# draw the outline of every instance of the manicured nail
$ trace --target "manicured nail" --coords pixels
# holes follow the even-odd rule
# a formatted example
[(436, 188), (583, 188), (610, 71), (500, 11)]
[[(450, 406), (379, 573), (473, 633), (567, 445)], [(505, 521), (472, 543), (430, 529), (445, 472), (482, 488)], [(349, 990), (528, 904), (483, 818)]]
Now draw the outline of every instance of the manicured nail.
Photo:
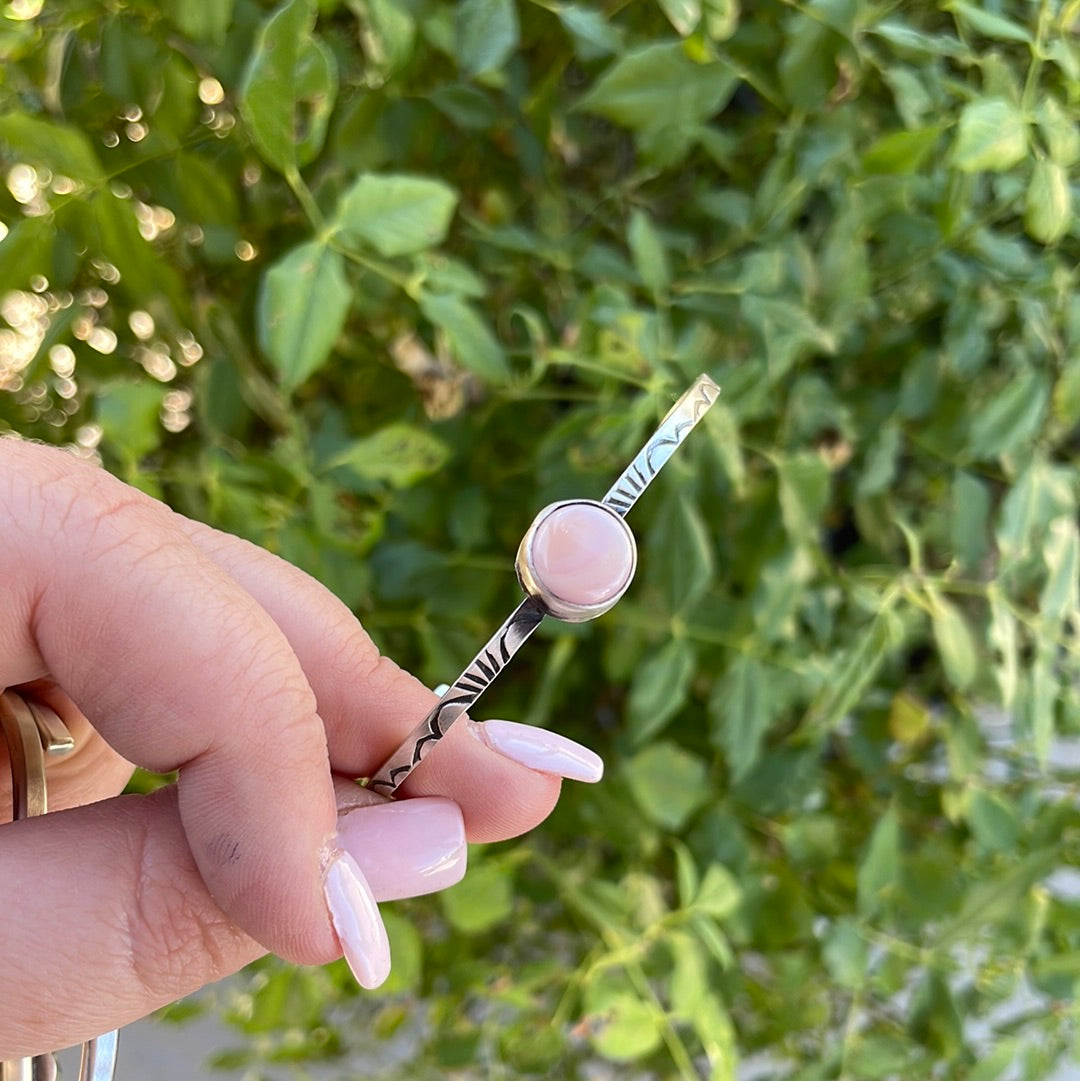
[(390, 952), (386, 931), (380, 916), (375, 899), (360, 869), (348, 852), (337, 852), (325, 872), (324, 894), (334, 927), (349, 967), (360, 985), (367, 989), (376, 988), (384, 982), (390, 972)]
[(418, 797), (354, 808), (339, 816), (337, 841), (356, 861), (375, 899), (381, 902), (431, 893), (454, 885), (464, 876), (467, 859), (465, 829), (460, 808), (452, 800), (436, 797)]
[(529, 725), (502, 720), (492, 720), (480, 723), (469, 721), (469, 730), (490, 748), (503, 756), (535, 770), (574, 780), (592, 783), (598, 782), (603, 777), (603, 762), (593, 751), (559, 734)]

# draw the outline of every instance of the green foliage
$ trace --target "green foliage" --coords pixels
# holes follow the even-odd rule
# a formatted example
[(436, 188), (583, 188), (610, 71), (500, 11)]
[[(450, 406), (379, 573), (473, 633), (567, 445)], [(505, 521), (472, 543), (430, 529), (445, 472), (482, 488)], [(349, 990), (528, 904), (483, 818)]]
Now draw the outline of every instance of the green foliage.
[(859, 0), (560, 3), (508, 0), (130, 0), (23, 1), (0, 13), (0, 316), (0, 426), (76, 449), (189, 514), (253, 539), (307, 569), (350, 603), (386, 651), (434, 684), (455, 672), (518, 598), (511, 557), (534, 512), (555, 498), (600, 494), (674, 397), (701, 370), (721, 383), (724, 397), (634, 513), (641, 571), (627, 598), (597, 624), (543, 629), (493, 694), (488, 711), (554, 727), (598, 747), (610, 769), (599, 787), (566, 786), (558, 812), (531, 837), (480, 855), (467, 881), (442, 897), (386, 907), (397, 966), (388, 995), (358, 995), (342, 966), (307, 971), (262, 961), (222, 994), (245, 1043), (221, 1063), (267, 1078), (311, 1059), (348, 1055), (372, 1078), (590, 1077), (604, 1058), (620, 1076), (731, 1081), (740, 1059), (760, 1054), (761, 1077), (798, 1081), (932, 1076), (981, 1081), (1046, 1078), (1076, 1045), (1080, 902), (1055, 871), (1080, 862), (1080, 818), (1067, 741), (1080, 731), (1077, 486), (1080, 415), (1080, 235), (1076, 207), (1080, 73), (1076, 0), (881, 5)]
[(259, 344), (279, 375), (285, 390), (294, 390), (325, 363), (345, 325), (352, 297), (345, 273), (343, 257), (319, 239), (295, 247), (268, 271), (261, 283), (258, 326)]

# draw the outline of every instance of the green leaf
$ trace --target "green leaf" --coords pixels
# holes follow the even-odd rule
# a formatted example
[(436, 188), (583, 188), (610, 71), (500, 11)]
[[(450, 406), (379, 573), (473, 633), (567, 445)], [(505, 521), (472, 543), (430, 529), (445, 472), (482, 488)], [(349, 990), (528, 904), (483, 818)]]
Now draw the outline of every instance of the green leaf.
[(709, 993), (709, 976), (707, 958), (694, 937), (684, 931), (676, 931), (667, 936), (666, 944), (671, 953), (672, 964), (670, 972), (669, 992), (671, 1012), (682, 1020), (692, 1021), (699, 1009), (701, 1002)]
[(1072, 470), (1052, 465), (1037, 457), (1024, 471), (1003, 500), (995, 536), (1003, 565), (1017, 564), (1036, 556), (1041, 558), (1043, 532), (1055, 517), (1075, 512), (1074, 478)]
[(365, 438), (353, 443), (329, 463), (331, 467), (345, 467), (364, 480), (385, 483), (396, 488), (408, 487), (442, 468), (450, 456), (450, 449), (439, 439), (426, 430), (404, 423), (393, 423)]
[(1028, 234), (1034, 239), (1045, 244), (1054, 244), (1067, 234), (1072, 223), (1072, 194), (1067, 169), (1053, 160), (1042, 158), (1036, 160), (1026, 194), (1024, 222)]
[(676, 875), (679, 904), (681, 908), (689, 908), (700, 887), (700, 877), (693, 857), (687, 846), (676, 839), (672, 844), (676, 859)]
[(970, 428), (969, 451), (978, 459), (990, 459), (1009, 454), (1020, 449), (1031, 441), (1041, 426), (1050, 398), (1050, 384), (1045, 374), (1036, 369), (1029, 368), (1012, 379), (975, 415)]
[(414, 176), (364, 174), (358, 178), (342, 197), (333, 226), (349, 242), (372, 247), (382, 255), (390, 257), (416, 253), (438, 245), (445, 239), (459, 198), (457, 192), (447, 184), (430, 178)]
[(922, 127), (928, 119), (933, 118), (934, 104), (925, 82), (918, 73), (905, 65), (894, 65), (884, 69), (882, 73), (883, 78), (891, 90), (900, 117), (906, 127), (914, 130)]
[(990, 39), (1030, 44), (1032, 40), (1029, 32), (1024, 26), (1006, 17), (983, 9), (961, 0), (951, 0), (943, 6), (956, 16), (962, 27), (971, 32)]
[[(104, 20), (101, 31), (100, 61), (104, 91), (122, 108), (133, 102), (145, 102), (160, 92), (164, 56), (158, 42), (129, 18), (123, 18), (117, 14)], [(155, 134), (157, 130), (157, 118), (155, 114)]]
[(788, 533), (796, 543), (811, 546), (817, 545), (824, 514), (830, 495), (830, 472), (822, 457), (815, 453), (804, 453), (781, 459), (777, 464), (781, 515)]
[(159, 446), (165, 433), (160, 421), (164, 391), (160, 385), (143, 382), (114, 381), (102, 386), (95, 397), (95, 419), (103, 430), (102, 449), (117, 455), (128, 467), (133, 466)]
[(257, 328), (260, 346), (274, 367), (287, 391), (294, 390), (326, 363), (343, 329), (351, 300), (351, 292), (345, 276), (342, 256), (316, 239), (291, 250), (264, 274), (258, 299)]
[[(918, 1071), (918, 1049), (911, 1039), (905, 1036), (887, 1034), (881, 1035), (860, 1034), (845, 1057), (845, 1066), (852, 1076), (862, 1081), (892, 1081), (896, 1077), (914, 1077)], [(808, 1081), (821, 1081), (821, 1075), (812, 1077)]]
[(964, 691), (970, 688), (978, 672), (978, 656), (973, 637), (966, 621), (960, 611), (949, 601), (935, 591), (928, 591), (935, 642), (947, 677), (957, 690)]
[(708, 1062), (708, 1081), (737, 1081), (740, 1058), (734, 1023), (724, 1004), (719, 992), (714, 992), (703, 1000), (694, 1021), (694, 1029), (703, 1046)]
[(296, 69), (294, 122), (295, 158), (297, 165), (304, 166), (316, 159), (323, 148), (330, 118), (336, 101), (338, 86), (338, 75), (334, 54), (318, 39), (312, 38), (302, 44)]
[(0, 297), (15, 289), (25, 289), (30, 283), (32, 277), (39, 274), (49, 278), (52, 271), (52, 254), (55, 235), (55, 225), (49, 217), (22, 217), (0, 242)]
[(842, 38), (828, 26), (809, 15), (796, 15), (787, 25), (784, 46), (777, 59), (776, 66), (783, 92), (791, 106), (798, 110), (812, 111), (823, 108), (837, 81), (837, 52), (842, 43)]
[(872, 916), (878, 912), (887, 891), (897, 883), (900, 865), (900, 824), (896, 807), (890, 806), (873, 830), (864, 856), (858, 868), (857, 879), (857, 909), (862, 916)]
[(717, 920), (727, 919), (735, 912), (742, 900), (742, 891), (736, 879), (728, 869), (719, 863), (712, 863), (706, 871), (701, 886), (693, 902), (694, 908)]
[(456, 930), (466, 934), (475, 934), (487, 931), (508, 920), (513, 912), (514, 903), (513, 874), (506, 862), (489, 860), (472, 867), (462, 881), (438, 894), (444, 916)]
[(219, 45), (223, 40), (232, 22), (235, 0), (166, 0), (160, 7), (164, 14), (188, 37), (200, 41), (208, 41)]
[(858, 703), (898, 636), (896, 614), (889, 609), (882, 608), (865, 631), (859, 633), (847, 653), (839, 658), (834, 669), (825, 682), (824, 690), (809, 711), (807, 725), (809, 735), (832, 731)]
[(502, 67), (518, 46), (520, 34), (515, 0), (461, 0), (455, 5), (456, 58), (460, 68), (466, 75), (474, 76), (497, 70)]
[(897, 742), (914, 746), (922, 743), (931, 730), (932, 714), (927, 704), (910, 694), (902, 692), (894, 696), (889, 713), (889, 732)]
[(90, 141), (82, 130), (69, 125), (18, 112), (8, 112), (0, 116), (0, 141), (6, 143), (17, 160), (33, 165), (44, 166), (56, 173), (74, 180), (95, 183), (104, 179), (101, 164)]
[(1080, 424), (1080, 355), (1072, 363), (1067, 362), (1055, 386), (1053, 394), (1053, 411), (1056, 420), (1068, 429)]
[(702, 17), (702, 5), (701, 0), (658, 0), (659, 5), (673, 27), (681, 37), (687, 37), (697, 29)]
[(949, 765), (949, 775), (952, 779), (967, 782), (983, 767), (985, 756), (985, 741), (970, 713), (962, 713), (957, 717), (945, 729), (945, 750)]
[(617, 928), (620, 932), (627, 927), (633, 902), (627, 891), (614, 882), (594, 878), (584, 883), (580, 889), (572, 888), (567, 898), (579, 914), (596, 928)]
[(728, 970), (734, 964), (734, 955), (731, 945), (723, 932), (712, 918), (702, 913), (696, 913), (691, 917), (690, 925), (701, 942), (721, 967)]
[(806, 586), (815, 573), (812, 557), (804, 548), (786, 547), (778, 556), (761, 565), (756, 588), (752, 596), (751, 607), (756, 633), (763, 642), (787, 641), (793, 632), (797, 608)]
[(1015, 808), (1000, 796), (976, 787), (970, 792), (965, 817), (973, 835), (982, 846), (992, 851), (1007, 852), (1014, 850), (1020, 835), (1020, 827)]
[(987, 1048), (986, 1052), (972, 1067), (966, 1077), (966, 1081), (998, 1081), (1010, 1067), (1020, 1060), (1022, 1040), (1016, 1037), (1006, 1037), (995, 1041), (992, 1047)]
[(881, 37), (895, 47), (901, 54), (912, 53), (920, 57), (964, 57), (968, 52), (965, 46), (952, 35), (936, 33), (925, 33), (896, 17), (891, 17), (877, 22), (872, 29), (873, 34)]
[(822, 956), (830, 975), (840, 986), (854, 991), (864, 983), (869, 953), (869, 944), (853, 919), (844, 918), (837, 921), (831, 929), (822, 950)]
[(628, 232), (628, 241), (635, 268), (646, 286), (654, 296), (665, 294), (670, 284), (670, 271), (663, 242), (648, 213), (636, 208), (631, 217)]
[(423, 974), (424, 945), (420, 933), (412, 921), (390, 908), (384, 908), (380, 914), (387, 932), (393, 962), (389, 977), (380, 987), (379, 993), (389, 996), (418, 990)]
[(363, 40), (366, 52), (375, 68), (385, 75), (391, 75), (403, 69), (413, 55), (416, 36), (416, 19), (395, 0), (364, 0), (363, 10), (366, 14), (367, 32)]
[[(148, 77), (152, 82), (149, 100), (157, 102), (153, 112), (154, 136), (161, 135), (163, 144), (179, 148), (181, 144), (189, 139), (192, 130), (199, 120), (200, 99), (198, 74), (191, 60), (178, 51), (166, 48), (160, 68), (155, 64)], [(138, 35), (139, 28), (136, 22), (133, 32)], [(124, 14), (118, 12), (117, 19), (124, 19)]]
[(703, 5), (706, 33), (711, 40), (717, 42), (727, 41), (734, 35), (738, 27), (740, 12), (740, 0), (705, 0)]
[(965, 895), (959, 911), (939, 930), (936, 946), (941, 949), (981, 928), (985, 928), (1012, 916), (1035, 884), (1059, 864), (1059, 853), (1055, 848), (1036, 851), (1024, 856), (1016, 863), (1004, 865), (1001, 871), (974, 883)]
[(740, 307), (744, 317), (760, 336), (768, 366), (770, 380), (779, 380), (802, 358), (816, 354), (832, 355), (837, 349), (836, 335), (817, 322), (805, 308), (782, 299), (746, 294), (740, 299)]
[(72, 204), (79, 216), (83, 243), (91, 259), (106, 259), (120, 271), (120, 280), (116, 288), (135, 302), (145, 298), (151, 307), (160, 307), (161, 297), (166, 298), (176, 314), (183, 318), (187, 308), (188, 294), (176, 269), (169, 260), (163, 259), (140, 232), (134, 199), (118, 197), (110, 188), (101, 188), (87, 199)]
[(963, 1045), (963, 1025), (954, 996), (945, 977), (938, 971), (931, 969), (926, 974), (912, 997), (911, 1015), (909, 1022), (909, 1030), (914, 1037), (944, 1059), (951, 1061)]
[(423, 316), (445, 333), (451, 351), (456, 361), (465, 369), (471, 371), (490, 384), (500, 384), (508, 381), (510, 373), (504, 350), (486, 323), (477, 313), (473, 307), (460, 297), (450, 293), (431, 293), (424, 290), (417, 299)]
[(991, 496), (987, 485), (977, 477), (965, 470), (958, 470), (954, 476), (951, 493), (950, 528), (950, 539), (954, 557), (964, 569), (976, 569), (989, 551), (989, 516), (991, 508)]
[(737, 77), (721, 63), (698, 64), (689, 59), (681, 43), (656, 43), (627, 53), (613, 63), (592, 88), (578, 101), (577, 108), (599, 115), (628, 128), (641, 131), (663, 127), (676, 118), (682, 126), (703, 123), (718, 111), (735, 89)]
[(863, 156), (863, 166), (867, 173), (890, 174), (913, 173), (920, 169), (935, 148), (942, 130), (938, 125), (914, 130), (894, 132), (882, 136), (873, 143)]
[(656, 573), (649, 572), (663, 584), (670, 612), (677, 614), (685, 611), (700, 601), (710, 585), (714, 568), (713, 545), (702, 515), (695, 502), (684, 492), (677, 492), (666, 504), (666, 512), (658, 516), (657, 524), (650, 534), (650, 544), (658, 554)]
[(902, 449), (903, 435), (900, 425), (888, 421), (876, 433), (867, 455), (865, 463), (857, 484), (858, 495), (864, 498), (877, 494), (885, 490), (893, 483), (898, 467), (898, 459)]
[(732, 411), (723, 401), (717, 401), (711, 408), (704, 425), (721, 468), (736, 496), (741, 496), (745, 488), (747, 476), (746, 465), (740, 441), (739, 429)]
[(322, 148), (337, 92), (337, 73), (333, 55), (313, 36), (316, 14), (314, 0), (288, 0), (262, 24), (241, 84), (239, 110), (256, 148), (267, 163), (285, 175), (316, 158)]
[(671, 638), (645, 660), (633, 675), (627, 703), (627, 723), (629, 736), (634, 745), (641, 745), (659, 733), (682, 707), (687, 697), (696, 662), (695, 652), (691, 644), (683, 638)]
[(708, 776), (707, 768), (701, 759), (673, 743), (662, 741), (650, 745), (625, 763), (624, 770), (626, 779), (634, 799), (646, 817), (657, 826), (671, 832), (678, 832), (709, 797)]
[(577, 53), (581, 60), (590, 60), (620, 51), (621, 47), (621, 39), (618, 31), (601, 12), (574, 3), (563, 3), (558, 5), (556, 13), (565, 30), (574, 38)]
[(1026, 121), (1020, 109), (1008, 101), (998, 98), (976, 99), (965, 106), (961, 114), (952, 149), (952, 165), (964, 172), (994, 171), (1004, 172), (1020, 162), (1028, 153), (1028, 137)]
[(1002, 707), (1010, 711), (1015, 707), (1019, 682), (1019, 648), (1017, 619), (1001, 597), (1000, 591), (993, 589), (989, 595), (991, 621), (988, 633), (988, 642), (995, 654), (995, 676), (1000, 690)]
[(1049, 573), (1040, 597), (1039, 606), (1040, 617), (1052, 628), (1063, 620), (1080, 614), (1080, 537), (1075, 520), (1067, 518), (1058, 518), (1050, 523), (1048, 534), (1044, 541), (1044, 559)]
[(628, 1062), (641, 1058), (655, 1050), (661, 1043), (662, 1038), (658, 1020), (652, 1008), (632, 994), (628, 993), (607, 1001), (601, 1015), (592, 1019), (589, 1028), (591, 1042), (595, 1050), (604, 1057), (614, 1062)]
[(1046, 146), (1051, 160), (1060, 166), (1067, 167), (1075, 163), (1080, 157), (1080, 134), (1074, 119), (1055, 97), (1047, 95), (1037, 105), (1035, 115), (1038, 127)]
[(722, 680), (717, 683), (709, 703), (709, 710), (713, 725), (713, 741), (723, 748), (734, 783), (746, 776), (760, 759), (764, 737), (773, 719), (770, 698), (770, 685), (766, 667), (752, 655), (740, 654), (729, 666)]

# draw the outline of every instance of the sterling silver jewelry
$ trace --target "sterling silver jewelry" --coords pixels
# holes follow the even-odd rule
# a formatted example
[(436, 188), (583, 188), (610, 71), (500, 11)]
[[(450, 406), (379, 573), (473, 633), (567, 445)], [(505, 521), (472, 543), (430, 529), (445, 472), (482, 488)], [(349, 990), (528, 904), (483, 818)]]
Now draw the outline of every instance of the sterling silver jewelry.
[[(554, 504), (541, 511), (523, 538), (517, 554), (516, 571), (526, 597), (489, 640), (463, 672), (444, 692), (438, 702), (366, 784), (382, 795), (391, 796), (453, 725), (477, 700), (547, 615), (566, 622), (581, 622), (595, 618), (612, 608), (628, 587), (636, 567), (636, 542), (623, 519), (670, 457), (718, 397), (721, 389), (708, 377), (702, 374), (674, 405), (653, 434), (601, 501), (575, 500)], [(624, 581), (613, 584), (599, 596), (576, 600), (557, 594), (538, 565), (536, 539), (551, 518), (575, 507), (587, 508), (609, 527), (613, 518), (622, 530), (607, 531), (628, 547), (629, 569)]]
[[(7, 745), (10, 759), (13, 797), (13, 819), (18, 820), (47, 813), (46, 756), (69, 753), (74, 747), (74, 740), (56, 713), (46, 706), (9, 690), (0, 694), (0, 731)], [(79, 1081), (112, 1081), (115, 1071), (118, 1035), (115, 1030), (82, 1046)], [(0, 1081), (55, 1081), (59, 1073), (53, 1052), (20, 1059), (0, 1061)]]

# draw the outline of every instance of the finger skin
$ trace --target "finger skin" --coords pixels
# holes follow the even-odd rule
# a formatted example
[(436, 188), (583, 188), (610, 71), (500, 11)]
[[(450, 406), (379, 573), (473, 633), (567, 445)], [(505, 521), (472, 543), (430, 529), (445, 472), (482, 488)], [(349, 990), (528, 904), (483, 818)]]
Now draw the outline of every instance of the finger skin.
[[(316, 695), (319, 713), (325, 725), (333, 770), (348, 776), (371, 776), (438, 700), (423, 684), (381, 654), (348, 608), (307, 574), (245, 541), (186, 520), (181, 525), (197, 546), (250, 592), (286, 634)], [(400, 791), (402, 796), (446, 795), (461, 807), (470, 841), (480, 843), (507, 839), (532, 829), (550, 813), (560, 793), (560, 779), (508, 760), (468, 735), (463, 722), (455, 726)]]
[[(0, 831), (0, 909), (4, 948), (0, 953), (0, 988), (18, 992), (0, 996), (0, 1061), (71, 1045), (126, 1024), (239, 969), (266, 952), (224, 913), (208, 891), (188, 845), (177, 806), (177, 788), (171, 785), (146, 796), (127, 795), (21, 822)], [(336, 802), (340, 814), (359, 813), (386, 800), (342, 778), (335, 778)], [(383, 874), (382, 885), (373, 885), (377, 901), (401, 895), (385, 891), (401, 882)], [(371, 855), (359, 851), (356, 855), (368, 871)]]
[(180, 770), (177, 804), (188, 845), (203, 880), (219, 906), (251, 937), (290, 960), (318, 964), (340, 954), (321, 890), (321, 852), (334, 833), (336, 818), (324, 730), (311, 690), (286, 637), (257, 602), (188, 540), (170, 511), (99, 470), (47, 448), (0, 440), (0, 520), (8, 527), (0, 557), (0, 687), (51, 676), (78, 705), (92, 724), (125, 759), (158, 772)]
[(171, 786), (147, 796), (125, 796), (9, 825), (0, 830), (0, 907), (4, 948), (0, 957), (0, 984), (4, 989), (0, 1019), (0, 1061), (77, 1043), (129, 1022), (234, 971), (266, 951), (244, 934), (214, 901), (193, 858), (179, 813), (177, 788)]

